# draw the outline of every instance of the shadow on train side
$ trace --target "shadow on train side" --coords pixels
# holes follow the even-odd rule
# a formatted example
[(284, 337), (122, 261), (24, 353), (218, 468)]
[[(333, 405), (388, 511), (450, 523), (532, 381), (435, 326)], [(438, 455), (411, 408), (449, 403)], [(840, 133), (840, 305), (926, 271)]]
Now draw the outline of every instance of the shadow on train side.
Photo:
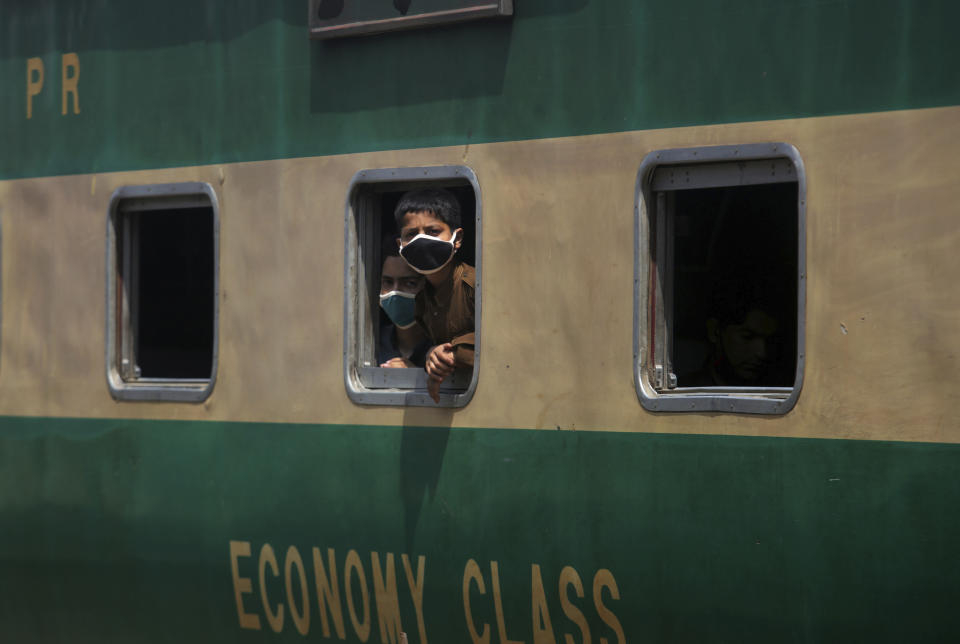
[(521, 18), (536, 17), (560, 14), (573, 13), (584, 8), (589, 4), (590, 0), (541, 0), (537, 1), (525, 0), (514, 3), (514, 14), (515, 18)]
[[(185, 0), (151, 3), (123, 3), (104, 0), (8, 0), (5, 4), (14, 18), (12, 24), (5, 25), (5, 42), (0, 50), (0, 59), (36, 56), (63, 51), (83, 52), (93, 50), (139, 50), (178, 45), (198, 41), (221, 41), (236, 38), (267, 22), (280, 20), (287, 25), (302, 27), (304, 41), (307, 37), (308, 0), (288, 0), (266, 3), (247, 0), (239, 3), (218, 0), (199, 2)], [(588, 6), (588, 0), (526, 0), (516, 5), (515, 19), (573, 12)], [(46, 36), (41, 43), (31, 36), (40, 32)]]
[[(428, 103), (444, 99), (498, 96), (503, 93), (505, 75), (510, 56), (514, 21), (576, 12), (588, 6), (588, 0), (527, 1), (517, 4), (513, 20), (494, 20), (448, 25), (441, 30), (431, 30), (429, 47), (424, 46), (423, 30), (400, 31), (376, 35), (378, 47), (370, 47), (368, 37), (313, 41), (311, 54), (311, 113), (346, 112), (387, 106), (392, 107)], [(383, 56), (385, 50), (403, 52), (396, 56)], [(449, 56), (437, 55), (437, 51), (457, 53)]]
[[(366, 37), (312, 41), (310, 56), (310, 83), (311, 113), (333, 113), (430, 103), (442, 100), (501, 96), (512, 42), (513, 21), (487, 21), (451, 25), (431, 32), (427, 43), (421, 30), (401, 31)], [(371, 37), (378, 41), (376, 47), (369, 46)], [(456, 55), (438, 55), (438, 52), (456, 52)], [(384, 56), (384, 52), (395, 52), (396, 55)]]
[(416, 407), (405, 407), (403, 414), (403, 421), (400, 440), (399, 461), (399, 489), (404, 511), (404, 536), (406, 548), (412, 553), (416, 538), (417, 528), (422, 509), (434, 501), (450, 436), (455, 410), (449, 408), (435, 409)]
[(424, 504), (431, 504), (434, 500), (451, 431), (449, 427), (417, 427), (405, 425), (402, 430), (400, 446), (399, 489), (404, 511), (404, 539), (408, 551), (413, 553), (418, 522)]

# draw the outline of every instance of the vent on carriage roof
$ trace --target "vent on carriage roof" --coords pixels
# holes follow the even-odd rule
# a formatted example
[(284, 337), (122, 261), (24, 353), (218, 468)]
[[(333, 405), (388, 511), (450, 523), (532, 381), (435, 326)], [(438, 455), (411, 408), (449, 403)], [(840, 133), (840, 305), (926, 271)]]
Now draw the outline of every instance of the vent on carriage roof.
[(311, 38), (323, 39), (442, 25), (478, 19), (513, 16), (513, 0), (395, 0), (391, 3), (362, 0), (309, 0), (309, 26)]

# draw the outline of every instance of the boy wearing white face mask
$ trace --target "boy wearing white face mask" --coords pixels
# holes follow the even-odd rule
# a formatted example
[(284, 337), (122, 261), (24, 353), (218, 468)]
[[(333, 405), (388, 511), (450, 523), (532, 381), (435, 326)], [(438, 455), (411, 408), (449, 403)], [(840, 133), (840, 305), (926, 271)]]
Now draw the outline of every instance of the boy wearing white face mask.
[(461, 262), (457, 254), (463, 242), (459, 204), (455, 196), (445, 189), (429, 188), (409, 192), (402, 196), (394, 212), (400, 235), (398, 241), (401, 257), (416, 271), (426, 277), (426, 284), (416, 298), (416, 319), (428, 337), (431, 345), (427, 352), (424, 367), (429, 376), (429, 392), (434, 401), (439, 402), (439, 385), (458, 367), (473, 367), (475, 336), (475, 272), (473, 267)]

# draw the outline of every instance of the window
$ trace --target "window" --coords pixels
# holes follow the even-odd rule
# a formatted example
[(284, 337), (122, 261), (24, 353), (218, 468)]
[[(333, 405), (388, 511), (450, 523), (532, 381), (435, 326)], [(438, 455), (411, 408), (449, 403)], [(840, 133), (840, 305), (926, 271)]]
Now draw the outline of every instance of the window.
[(643, 407), (652, 411), (695, 411), (782, 414), (793, 408), (802, 386), (804, 350), (805, 254), (805, 182), (802, 162), (794, 146), (778, 143), (657, 151), (646, 156), (638, 172), (636, 214), (637, 245), (634, 358), (637, 389)]
[(217, 359), (217, 307), (218, 225), (217, 198), (212, 188), (203, 182), (120, 187), (111, 199), (107, 224), (107, 312), (106, 345), (107, 378), (112, 396), (122, 400), (202, 401), (210, 395), (215, 379)]
[(437, 406), (427, 393), (427, 376), (423, 368), (380, 368), (377, 358), (378, 344), (385, 326), (392, 324), (381, 309), (379, 301), (384, 244), (399, 236), (394, 217), (394, 210), (402, 195), (411, 190), (422, 188), (443, 188), (455, 196), (460, 205), (463, 242), (457, 255), (460, 261), (475, 268), (474, 318), (476, 338), (474, 368), (457, 369), (440, 387), (440, 406), (457, 407), (466, 405), (475, 392), (480, 354), (481, 278), (480, 248), (481, 244), (481, 205), (479, 184), (472, 170), (462, 166), (365, 170), (354, 175), (348, 194), (345, 217), (344, 374), (347, 393), (353, 401), (364, 404)]

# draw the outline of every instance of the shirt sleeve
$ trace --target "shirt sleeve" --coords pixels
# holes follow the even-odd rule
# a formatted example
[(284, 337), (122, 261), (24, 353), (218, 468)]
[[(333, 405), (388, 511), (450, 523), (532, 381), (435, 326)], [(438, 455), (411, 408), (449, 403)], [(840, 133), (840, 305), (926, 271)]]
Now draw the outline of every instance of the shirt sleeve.
[(472, 368), (474, 365), (475, 343), (475, 333), (471, 332), (455, 337), (451, 342), (453, 348), (455, 361), (457, 367), (468, 367)]
[(430, 343), (428, 339), (424, 339), (415, 347), (409, 359), (414, 365), (421, 368), (425, 366), (425, 361), (426, 353), (431, 347)]
[(402, 356), (396, 348), (393, 341), (393, 326), (389, 324), (384, 324), (381, 328), (376, 354), (377, 366), (384, 363), (393, 358)]
[(468, 278), (461, 283), (461, 295), (463, 303), (460, 313), (462, 317), (458, 322), (461, 333), (455, 335), (451, 341), (454, 351), (455, 366), (474, 368), (475, 348), (475, 293), (472, 270)]

